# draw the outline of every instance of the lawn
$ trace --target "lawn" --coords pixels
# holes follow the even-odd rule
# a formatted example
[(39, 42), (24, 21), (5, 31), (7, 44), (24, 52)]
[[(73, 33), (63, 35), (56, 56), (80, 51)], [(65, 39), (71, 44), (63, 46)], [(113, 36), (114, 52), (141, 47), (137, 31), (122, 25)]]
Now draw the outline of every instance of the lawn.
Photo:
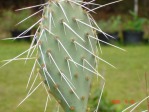
[[(126, 106), (130, 105), (130, 102), (132, 100), (136, 102), (137, 102), (146, 97), (145, 75), (146, 72), (147, 76), (147, 80), (149, 83), (149, 46), (122, 46), (125, 50), (126, 48), (126, 52), (122, 52), (118, 50), (111, 47), (103, 47), (103, 52), (102, 57), (109, 62), (116, 66), (117, 69), (112, 69), (114, 68), (110, 67), (105, 64), (101, 63), (101, 67), (99, 64), (99, 71), (103, 71), (104, 74), (106, 78), (106, 82), (105, 91), (108, 95), (107, 94), (108, 99), (113, 100), (120, 100), (121, 103), (116, 106), (128, 107)], [(145, 102), (139, 107), (141, 108), (137, 108), (135, 112), (139, 112), (142, 110), (148, 109), (147, 108), (147, 102)]]
[[(102, 62), (99, 63), (99, 72), (100, 72), (105, 75), (106, 79), (106, 83), (104, 92), (107, 93), (107, 98), (112, 101), (113, 100), (121, 100), (120, 104), (116, 104), (117, 107), (124, 108), (130, 105), (130, 100), (134, 100), (136, 102), (141, 100), (146, 97), (145, 86), (145, 82), (144, 77), (146, 72), (148, 76), (147, 80), (149, 81), (149, 46), (146, 46), (141, 45), (137, 46), (120, 46), (125, 49), (126, 49), (126, 52), (121, 51), (112, 47), (104, 46), (102, 46), (103, 53), (98, 54), (104, 59), (112, 64), (116, 66), (117, 70), (107, 65)], [(12, 111), (19, 112), (43, 112), (44, 110), (44, 106), (46, 102), (46, 93), (42, 86), (28, 99), (23, 103), (20, 107), (16, 108), (17, 106), (23, 98), (25, 98), (28, 89), (26, 89), (27, 80), (33, 65), (33, 61), (29, 61), (25, 64), (24, 65), (24, 61), (16, 61), (0, 69), (0, 112), (8, 112)], [(9, 59), (17, 55), (28, 48), (29, 47), (29, 43), (21, 42), (20, 43), (16, 42), (1, 42), (0, 40), (0, 60)], [(147, 105), (146, 101), (138, 108), (137, 108), (135, 112), (139, 112), (141, 110), (145, 110), (147, 109)], [(56, 108), (53, 104), (54, 102), (50, 103), (50, 101), (48, 107), (48, 112), (53, 112), (51, 108)], [(38, 78), (38, 80), (36, 84), (37, 86), (40, 80)], [(1, 66), (4, 63), (0, 63)]]

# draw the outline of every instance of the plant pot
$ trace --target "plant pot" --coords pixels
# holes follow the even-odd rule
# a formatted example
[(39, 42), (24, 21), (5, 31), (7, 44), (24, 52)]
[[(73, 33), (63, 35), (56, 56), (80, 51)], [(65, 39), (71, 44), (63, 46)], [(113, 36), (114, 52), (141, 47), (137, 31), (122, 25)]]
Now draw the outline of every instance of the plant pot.
[[(15, 30), (11, 31), (11, 33), (12, 37), (16, 37), (20, 35), (20, 34), (24, 32), (22, 29), (22, 31), (20, 30)], [(20, 41), (24, 40), (28, 42), (32, 41), (31, 40), (31, 37), (27, 37), (23, 38), (19, 38), (15, 40)], [(31, 31), (30, 31), (25, 34), (21, 36), (27, 36), (31, 35)]]
[(112, 32), (114, 33), (109, 33), (109, 35), (110, 35), (115, 38), (111, 38), (110, 36), (109, 40), (110, 38), (110, 43), (112, 43), (120, 41), (119, 34), (118, 32)]
[(145, 44), (149, 44), (149, 39), (143, 39), (143, 43)]
[(123, 40), (124, 44), (137, 44), (141, 43), (143, 39), (143, 34), (144, 34), (141, 30), (140, 32), (136, 31), (123, 31)]
[[(118, 40), (120, 40), (119, 37), (118, 32), (115, 32), (111, 33), (106, 33), (112, 36), (113, 37), (115, 38), (112, 38), (108, 36), (107, 37), (103, 34), (102, 33), (98, 33), (98, 39), (99, 39), (106, 42), (114, 44), (113, 43), (120, 41)], [(100, 42), (101, 43), (104, 45), (108, 45), (107, 44)]]

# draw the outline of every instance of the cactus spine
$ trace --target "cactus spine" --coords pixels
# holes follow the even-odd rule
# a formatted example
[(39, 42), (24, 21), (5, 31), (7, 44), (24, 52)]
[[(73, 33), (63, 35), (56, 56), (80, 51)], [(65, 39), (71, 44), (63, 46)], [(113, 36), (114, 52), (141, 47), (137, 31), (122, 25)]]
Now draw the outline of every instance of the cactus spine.
[(38, 40), (39, 62), (41, 66), (40, 74), (44, 77), (47, 87), (49, 88), (50, 92), (56, 99), (63, 108), (65, 112), (86, 112), (87, 108), (87, 104), (89, 96), (90, 86), (92, 75), (97, 73), (94, 68), (95, 68), (95, 50), (96, 40), (88, 37), (91, 36), (96, 36), (90, 22), (89, 15), (80, 5), (78, 5), (77, 1), (65, 0), (51, 0), (45, 8), (44, 6), (43, 16), (40, 27), (40, 32), (38, 36)]

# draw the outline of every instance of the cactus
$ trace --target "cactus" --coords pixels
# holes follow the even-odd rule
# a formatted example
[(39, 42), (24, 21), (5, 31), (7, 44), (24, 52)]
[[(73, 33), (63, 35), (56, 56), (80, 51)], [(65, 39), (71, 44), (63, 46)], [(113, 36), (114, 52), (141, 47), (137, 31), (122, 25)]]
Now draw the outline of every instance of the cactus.
[[(99, 60), (104, 62), (108, 64), (113, 67), (115, 67), (102, 59), (96, 55), (96, 43), (100, 41), (110, 45), (110, 44), (98, 39), (96, 34), (96, 30), (102, 33), (106, 36), (111, 36), (103, 32), (97, 25), (95, 21), (88, 12), (94, 12), (94, 9), (90, 9), (85, 6), (85, 4), (95, 4), (91, 2), (84, 2), (81, 0), (50, 0), (44, 4), (38, 5), (32, 7), (43, 6), (45, 7), (27, 18), (18, 23), (19, 24), (38, 13), (43, 11), (42, 18), (33, 25), (28, 29), (17, 37), (15, 38), (23, 38), (27, 36), (21, 37), (21, 35), (25, 33), (37, 24), (40, 23), (40, 24), (35, 34), (32, 42), (30, 48), (21, 54), (5, 63), (5, 65), (14, 60), (15, 60), (24, 53), (28, 53), (27, 58), (24, 59), (30, 59), (36, 48), (38, 49), (37, 53), (37, 57), (28, 81), (28, 86), (33, 73), (35, 69), (36, 64), (38, 64), (40, 69), (38, 70), (38, 74), (41, 74), (43, 80), (31, 93), (32, 86), (27, 96), (20, 104), (27, 98), (37, 89), (40, 84), (44, 84), (47, 86), (44, 86), (47, 92), (48, 92), (54, 97), (64, 110), (66, 112), (84, 112), (88, 111), (87, 106), (89, 97), (91, 82), (93, 76), (97, 76), (104, 80), (104, 78), (96, 69), (98, 59)], [(24, 9), (33, 8), (29, 7), (27, 8), (22, 8)], [(34, 45), (35, 41), (37, 43)]]
[(38, 37), (37, 35), (38, 40), (39, 62), (41, 66), (40, 74), (44, 77), (45, 81), (50, 92), (57, 100), (63, 108), (65, 112), (86, 112), (88, 99), (89, 97), (90, 85), (93, 74), (98, 74), (94, 69), (96, 64), (95, 63), (95, 57), (96, 39), (90, 39), (89, 36), (95, 36), (92, 26), (90, 25), (89, 14), (85, 11), (78, 5), (71, 1), (63, 1), (61, 2), (56, 2), (55, 4), (51, 2), (44, 8), (43, 19), (40, 26), (40, 31)]

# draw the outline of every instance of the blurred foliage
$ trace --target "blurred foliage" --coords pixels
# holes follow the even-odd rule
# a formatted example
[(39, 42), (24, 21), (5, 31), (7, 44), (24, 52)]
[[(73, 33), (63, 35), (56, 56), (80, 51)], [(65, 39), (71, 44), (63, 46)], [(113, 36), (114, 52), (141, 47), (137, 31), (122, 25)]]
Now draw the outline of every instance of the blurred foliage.
[[(104, 92), (101, 98), (98, 110), (97, 112), (120, 112), (121, 109), (119, 109), (123, 107), (118, 107), (116, 104), (112, 103), (113, 102), (108, 99), (107, 98), (107, 93)], [(96, 89), (93, 93), (93, 95), (91, 95), (91, 97), (89, 101), (89, 104), (91, 112), (95, 112), (94, 111), (97, 107), (99, 99), (99, 96), (101, 92), (98, 88), (97, 91)]]
[(13, 9), (14, 10), (18, 8), (29, 6), (37, 4), (40, 4), (44, 2), (44, 0), (2, 0), (0, 5), (0, 9)]
[(1, 30), (10, 31), (18, 29), (21, 30), (25, 30), (27, 29), (32, 25), (38, 20), (38, 17), (37, 16), (35, 17), (30, 18), (26, 20), (26, 21), (21, 24), (16, 26), (17, 23), (21, 21), (33, 13), (32, 12), (31, 10), (26, 10), (18, 12), (15, 12), (11, 10), (3, 10), (1, 14), (2, 14), (0, 18), (1, 24), (0, 28)]
[(143, 29), (144, 23), (148, 20), (146, 18), (140, 17), (135, 13), (132, 11), (130, 11), (131, 18), (128, 20), (124, 22), (123, 26), (124, 28), (122, 29), (127, 30), (138, 31), (142, 31)]
[[(130, 10), (133, 10), (134, 8), (134, 0), (124, 0), (120, 2), (115, 4), (109, 5), (106, 6), (101, 8), (95, 12), (100, 13), (100, 17), (106, 17), (107, 15), (108, 13), (108, 15), (113, 14), (111, 15), (124, 14), (128, 14), (129, 9)], [(24, 7), (40, 4), (45, 2), (43, 1), (47, 1), (45, 0), (2, 0), (0, 6), (0, 11), (4, 9), (10, 9), (14, 10), (22, 7)], [(149, 10), (148, 6), (149, 4), (149, 0), (139, 0), (139, 15), (142, 16), (149, 17), (149, 13), (148, 15)], [(95, 0), (95, 2), (102, 5), (107, 3), (117, 1), (115, 0)], [(35, 11), (39, 8), (33, 8), (34, 12)], [(92, 1), (90, 0), (84, 0), (87, 1)], [(98, 16), (97, 19), (99, 19)]]
[[(147, 22), (146, 20), (144, 27), (143, 25), (144, 34), (144, 38), (145, 38), (149, 39), (149, 19)], [(149, 40), (148, 39), (148, 41), (149, 41)]]
[(100, 20), (99, 19), (98, 24), (101, 29), (102, 30), (108, 33), (119, 32), (121, 29), (121, 25), (122, 19), (120, 15), (116, 16), (113, 16), (111, 17), (107, 20)]

